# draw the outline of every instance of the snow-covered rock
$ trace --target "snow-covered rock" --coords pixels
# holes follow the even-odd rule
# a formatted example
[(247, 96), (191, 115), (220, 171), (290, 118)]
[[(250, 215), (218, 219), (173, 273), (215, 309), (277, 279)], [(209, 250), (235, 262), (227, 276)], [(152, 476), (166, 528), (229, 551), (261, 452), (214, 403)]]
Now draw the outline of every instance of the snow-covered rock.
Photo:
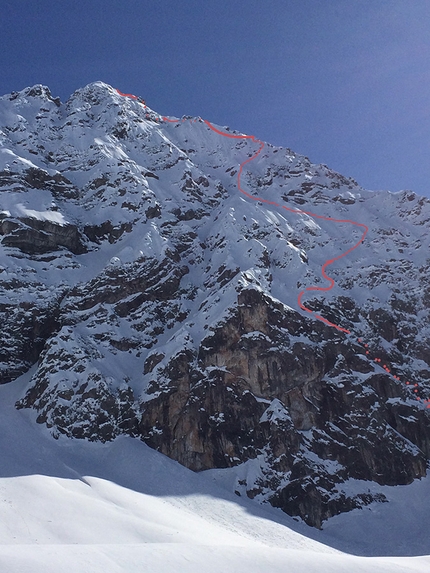
[[(121, 434), (132, 435), (192, 469), (228, 468), (237, 474), (235, 491), (270, 503), (318, 528), (329, 516), (385, 498), (377, 493), (367, 494), (366, 479), (381, 485), (407, 484), (425, 475), (430, 449), (430, 316), (429, 201), (408, 191), (397, 193), (364, 191), (356, 182), (292, 152), (211, 124), (199, 118), (166, 118), (148, 108), (141, 99), (126, 96), (99, 81), (75, 92), (64, 105), (44, 85), (0, 97), (0, 242), (1, 383), (10, 382), (38, 362), (28, 387), (16, 406), (33, 409), (54, 435), (109, 441)], [(336, 281), (331, 290), (305, 289), (328, 286), (321, 267), (330, 260), (325, 272)], [(346, 488), (349, 479), (362, 480), (363, 491)], [(366, 225), (368, 229), (364, 242), (355, 249)], [(242, 477), (252, 459), (252, 475)]]

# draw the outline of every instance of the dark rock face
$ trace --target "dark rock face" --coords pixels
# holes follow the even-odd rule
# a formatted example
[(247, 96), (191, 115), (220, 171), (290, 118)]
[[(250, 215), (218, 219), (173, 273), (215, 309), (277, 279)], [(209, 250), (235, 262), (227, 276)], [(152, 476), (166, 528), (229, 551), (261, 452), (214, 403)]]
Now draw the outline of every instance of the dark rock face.
[[(0, 336), (0, 384), (10, 382), (28, 370), (38, 359), (47, 339), (58, 329), (59, 301), (47, 302), (42, 300), (37, 304), (23, 301), (16, 305), (12, 303), (0, 305), (0, 318), (2, 326)], [(17, 280), (15, 288), (20, 284)]]
[[(34, 408), (38, 413), (37, 421), (55, 429), (55, 434), (61, 433), (71, 437), (87, 438), (91, 440), (110, 440), (122, 433), (139, 435), (138, 427), (141, 416), (138, 403), (126, 377), (112, 389), (113, 378), (105, 373), (103, 366), (103, 355), (97, 346), (109, 341), (110, 352), (130, 352), (138, 350), (139, 356), (143, 348), (150, 348), (157, 342), (157, 335), (165, 330), (157, 324), (169, 324), (169, 316), (177, 312), (176, 296), (181, 278), (188, 272), (188, 268), (177, 264), (169, 255), (160, 262), (153, 259), (132, 265), (126, 270), (112, 266), (94, 280), (70, 290), (62, 303), (59, 319), (61, 327), (39, 356), (39, 367), (33, 380), (34, 384), (17, 406)], [(146, 329), (149, 335), (146, 339), (128, 338), (115, 339), (110, 337), (105, 313), (100, 311), (103, 306), (111, 308), (118, 319), (134, 317), (135, 331)], [(75, 334), (73, 328), (78, 315), (80, 321), (85, 316), (98, 329), (91, 341)], [(142, 308), (152, 306), (152, 316), (142, 316)]]
[[(75, 254), (81, 254), (87, 251), (81, 233), (75, 224), (67, 223), (59, 223), (55, 222), (56, 207), (53, 203), (51, 216), (54, 220), (47, 218), (39, 218), (32, 216), (24, 216), (14, 217), (0, 212), (0, 228), (1, 244), (6, 247), (16, 248), (27, 254), (44, 254), (64, 248)], [(52, 176), (44, 170), (31, 167), (20, 174), (9, 171), (0, 172), (0, 192), (6, 192), (8, 187), (19, 189), (25, 193), (31, 190), (42, 190), (50, 193), (53, 199), (62, 197), (75, 198), (79, 195), (77, 190), (66, 177), (58, 173)]]
[[(0, 126), (1, 141), (8, 153), (0, 171), (0, 383), (9, 383), (33, 366), (35, 371), (17, 407), (33, 409), (37, 422), (47, 425), (54, 436), (106, 441), (123, 434), (131, 435), (195, 471), (222, 468), (234, 474), (234, 492), (269, 503), (317, 528), (334, 515), (385, 499), (382, 494), (369, 492), (368, 482), (384, 485), (406, 484), (425, 475), (430, 453), (430, 268), (430, 202), (411, 193), (381, 194), (364, 191), (357, 183), (288, 150), (265, 145), (257, 161), (248, 161), (256, 152), (255, 142), (237, 137), (225, 140), (201, 120), (165, 121), (156, 112), (98, 82), (74, 93), (64, 105), (42, 85), (0, 99), (7, 125)], [(313, 285), (327, 286), (321, 278), (321, 265), (330, 258), (336, 259), (329, 269), (336, 286), (328, 292), (307, 291), (306, 305), (313, 313), (303, 312), (297, 303), (297, 293)], [(336, 257), (357, 239), (346, 221), (366, 216), (370, 238), (340, 263)], [(347, 335), (315, 319), (315, 313), (355, 334)], [(240, 164), (248, 197), (241, 196), (236, 185)], [(321, 213), (322, 218), (313, 218), (299, 210)]]
[[(91, 372), (82, 384), (73, 379), (70, 389), (68, 378), (62, 379), (59, 370), (58, 383), (48, 393), (43, 363), (35, 380), (35, 386), (26, 394), (25, 399), (17, 404), (17, 408), (32, 407), (38, 412), (36, 422), (46, 424), (49, 428), (53, 428), (53, 434), (56, 438), (60, 433), (72, 438), (85, 438), (91, 440), (110, 441), (120, 434), (125, 433), (133, 436), (137, 435), (138, 421), (138, 412), (132, 390), (124, 384), (113, 393), (106, 381), (100, 373)], [(74, 357), (60, 352), (58, 357), (63, 366), (67, 366), (67, 360), (72, 370), (79, 374), (80, 368), (73, 368)], [(52, 354), (46, 358), (52, 358)], [(42, 355), (42, 361), (46, 357)]]
[[(171, 360), (161, 376), (169, 382), (162, 389), (155, 379), (148, 389), (157, 395), (143, 405), (140, 434), (148, 444), (194, 470), (234, 466), (252, 458), (263, 457), (261, 476), (247, 494), (253, 497), (267, 490), (273, 491), (270, 502), (290, 514), (301, 516), (308, 524), (318, 527), (330, 516), (367, 504), (376, 499), (369, 494), (346, 495), (340, 485), (346, 479), (369, 480), (386, 485), (405, 484), (425, 475), (430, 436), (429, 417), (422, 411), (420, 425), (409, 418), (414, 408), (403, 403), (398, 397), (407, 398), (400, 384), (394, 384), (388, 376), (370, 373), (365, 378), (353, 367), (361, 365), (362, 349), (345, 343), (341, 337), (325, 326), (303, 318), (292, 310), (287, 311), (257, 291), (247, 289), (239, 295), (237, 308), (231, 317), (205, 338), (197, 351), (182, 353)], [(289, 484), (283, 485), (281, 476), (289, 475)], [(305, 335), (309, 343), (293, 342)]]
[(76, 226), (68, 224), (66, 225), (60, 225), (47, 221), (40, 221), (36, 219), (24, 218), (11, 220), (7, 219), (0, 220), (0, 235), (3, 235), (1, 242), (5, 247), (17, 248), (24, 253), (29, 254), (44, 254), (64, 248), (75, 254), (81, 254), (87, 251), (84, 245), (80, 234)]

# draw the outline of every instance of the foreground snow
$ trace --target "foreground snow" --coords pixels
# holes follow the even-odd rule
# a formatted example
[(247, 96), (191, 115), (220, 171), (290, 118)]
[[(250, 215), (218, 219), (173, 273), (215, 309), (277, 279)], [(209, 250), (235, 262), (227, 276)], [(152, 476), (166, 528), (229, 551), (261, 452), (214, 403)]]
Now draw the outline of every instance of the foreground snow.
[[(170, 572), (180, 573), (259, 572), (319, 573), (344, 572), (424, 572), (430, 570), (430, 557), (421, 554), (429, 552), (428, 528), (425, 524), (425, 505), (430, 484), (424, 479), (414, 488), (387, 488), (399, 493), (397, 503), (378, 505), (377, 510), (356, 512), (332, 519), (325, 531), (319, 532), (298, 523), (278, 511), (230, 494), (217, 483), (217, 477), (211, 473), (195, 474), (152, 450), (139, 441), (124, 437), (105, 445), (66, 440), (55, 441), (44, 428), (35, 425), (28, 412), (15, 410), (13, 405), (28, 380), (29, 373), (14, 383), (0, 387), (0, 571), (11, 573), (63, 573)], [(403, 536), (404, 555), (421, 555), (414, 557), (367, 557), (350, 555), (333, 547), (349, 546), (350, 553), (381, 554), (378, 531), (381, 535), (384, 553), (394, 555)], [(406, 523), (407, 538), (401, 528), (401, 523)], [(405, 495), (412, 496), (410, 504)], [(414, 502), (421, 501), (421, 509)]]
[(375, 573), (390, 572), (394, 573), (421, 572), (428, 572), (429, 560), (424, 558), (404, 559), (396, 558), (359, 558), (342, 555), (338, 556), (312, 554), (302, 551), (281, 549), (223, 546), (211, 546), (184, 544), (148, 544), (142, 543), (126, 545), (33, 546), (20, 550), (19, 557), (9, 546), (2, 553), (1, 566), (7, 571), (56, 573), (61, 570), (74, 573), (91, 572), (115, 573), (140, 571), (188, 573), (193, 572), (218, 573), (222, 571), (238, 573), (244, 572), (265, 573), (290, 572), (329, 573), (334, 572)]

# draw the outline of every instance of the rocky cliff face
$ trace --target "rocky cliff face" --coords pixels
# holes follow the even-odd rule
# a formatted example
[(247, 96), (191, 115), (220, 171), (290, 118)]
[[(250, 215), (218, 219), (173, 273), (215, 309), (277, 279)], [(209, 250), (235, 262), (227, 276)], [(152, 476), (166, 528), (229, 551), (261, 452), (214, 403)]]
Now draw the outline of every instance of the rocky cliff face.
[[(36, 364), (32, 379), (17, 408), (33, 408), (37, 422), (48, 425), (53, 435), (107, 441), (125, 432), (196, 471), (220, 468), (233, 473), (234, 491), (274, 505), (318, 528), (331, 515), (385, 499), (369, 492), (368, 480), (385, 485), (407, 484), (425, 474), (430, 454), (430, 377), (429, 202), (411, 193), (365, 192), (357, 183), (288, 150), (266, 144), (258, 156), (259, 143), (222, 127), (214, 129), (200, 118), (165, 119), (135, 99), (124, 97), (106, 84), (94, 83), (74, 93), (64, 105), (41, 85), (0, 98), (0, 310), (1, 316), (0, 381), (8, 384)], [(370, 227), (364, 244), (326, 269), (336, 282), (331, 291), (309, 291), (303, 299), (310, 313), (299, 308), (297, 293), (310, 286), (327, 287), (320, 268), (356, 243), (361, 233), (348, 221), (358, 221)], [(349, 335), (326, 324), (318, 316), (342, 327)]]

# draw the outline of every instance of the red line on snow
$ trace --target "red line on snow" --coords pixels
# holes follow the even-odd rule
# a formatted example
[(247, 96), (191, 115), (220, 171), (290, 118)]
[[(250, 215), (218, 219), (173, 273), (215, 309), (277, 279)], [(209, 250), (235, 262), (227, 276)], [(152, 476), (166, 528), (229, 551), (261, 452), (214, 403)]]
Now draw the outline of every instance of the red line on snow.
[(138, 99), (137, 96), (136, 96), (132, 94), (127, 94), (123, 93), (119, 90), (118, 89), (116, 90), (118, 94), (125, 97), (129, 97), (133, 99)]
[(302, 298), (305, 293), (311, 291), (321, 291), (326, 292), (332, 289), (335, 285), (335, 281), (327, 275), (326, 270), (328, 266), (346, 256), (354, 250), (363, 242), (368, 231), (368, 226), (351, 220), (337, 219), (313, 213), (299, 209), (295, 209), (258, 197), (256, 197), (245, 191), (241, 186), (241, 176), (245, 165), (255, 159), (260, 153), (264, 147), (264, 143), (254, 136), (244, 135), (235, 135), (224, 132), (216, 128), (209, 121), (205, 120), (203, 121), (214, 131), (222, 136), (237, 139), (249, 139), (258, 144), (259, 148), (254, 154), (240, 165), (238, 176), (238, 190), (250, 199), (270, 205), (275, 206), (296, 214), (307, 215), (311, 217), (337, 223), (348, 223), (362, 228), (363, 230), (361, 237), (352, 247), (343, 253), (325, 262), (322, 267), (322, 276), (329, 282), (329, 286), (325, 287), (312, 286), (305, 289), (298, 294), (298, 304), (301, 309), (313, 315), (314, 318), (323, 322), (329, 326), (350, 335), (350, 331), (340, 326), (317, 314), (307, 307), (302, 302)]
[[(237, 185), (240, 192), (248, 198), (255, 201), (280, 208), (295, 214), (306, 215), (315, 219), (320, 219), (336, 223), (347, 223), (362, 229), (362, 234), (359, 240), (350, 248), (336, 257), (328, 260), (323, 264), (321, 269), (322, 275), (330, 284), (326, 287), (310, 286), (300, 292), (297, 299), (299, 307), (304, 311), (310, 314), (316, 319), (333, 328), (350, 336), (351, 331), (340, 326), (317, 314), (303, 304), (302, 299), (306, 292), (314, 291), (327, 292), (331, 290), (335, 284), (334, 279), (327, 275), (326, 270), (329, 265), (343, 258), (352, 252), (364, 241), (368, 231), (368, 225), (347, 219), (338, 219), (317, 214), (299, 209), (291, 208), (273, 201), (253, 196), (242, 188), (241, 183), (241, 178), (245, 165), (251, 162), (260, 154), (264, 147), (264, 142), (251, 135), (238, 135), (232, 134), (222, 131), (214, 126), (208, 120), (203, 120), (208, 127), (219, 135), (233, 139), (248, 139), (260, 146), (253, 155), (241, 163), (238, 172)], [(385, 363), (382, 368), (396, 381), (400, 381), (400, 377), (393, 374)], [(357, 341), (362, 347), (366, 349), (366, 355), (370, 358), (369, 345), (364, 343), (362, 339), (358, 337)], [(163, 115), (162, 120), (171, 123), (177, 123), (181, 120), (167, 118)], [(130, 94), (124, 94), (117, 89), (118, 94), (125, 97), (129, 97), (138, 100), (137, 96)], [(430, 399), (425, 399), (421, 401), (430, 409)], [(381, 363), (381, 358), (376, 357), (372, 359), (376, 363)], [(418, 393), (418, 384), (414, 383), (415, 388), (413, 392)], [(416, 400), (420, 401), (421, 397), (415, 396)], [(405, 385), (411, 385), (408, 380)], [(182, 122), (187, 121), (183, 118)]]

